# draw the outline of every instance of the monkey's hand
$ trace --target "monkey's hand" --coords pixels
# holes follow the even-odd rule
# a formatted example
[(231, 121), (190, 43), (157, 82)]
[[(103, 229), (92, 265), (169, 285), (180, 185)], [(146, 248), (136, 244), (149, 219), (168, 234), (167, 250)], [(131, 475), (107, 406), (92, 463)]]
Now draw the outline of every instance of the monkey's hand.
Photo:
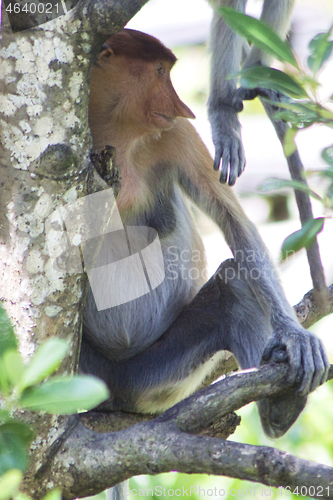
[(237, 113), (243, 111), (243, 100), (252, 100), (258, 97), (262, 97), (268, 100), (277, 102), (281, 101), (281, 94), (273, 90), (259, 87), (253, 89), (249, 89), (241, 87), (236, 90), (232, 103), (234, 108)]
[(320, 339), (297, 324), (290, 327), (276, 331), (274, 335), (269, 339), (262, 356), (262, 365), (272, 361), (277, 362), (288, 362), (289, 366), (288, 381), (291, 385), (297, 387), (295, 391), (297, 396), (304, 396), (313, 391), (325, 382), (327, 378), (330, 365), (329, 361), (322, 343)]
[(220, 170), (220, 182), (224, 183), (228, 182), (230, 186), (234, 185), (238, 176), (243, 172), (245, 165), (245, 157), (240, 130), (240, 125), (235, 110), (230, 106), (224, 104), (220, 104), (210, 109), (209, 116), (212, 128), (212, 133), (215, 149), (214, 170)]

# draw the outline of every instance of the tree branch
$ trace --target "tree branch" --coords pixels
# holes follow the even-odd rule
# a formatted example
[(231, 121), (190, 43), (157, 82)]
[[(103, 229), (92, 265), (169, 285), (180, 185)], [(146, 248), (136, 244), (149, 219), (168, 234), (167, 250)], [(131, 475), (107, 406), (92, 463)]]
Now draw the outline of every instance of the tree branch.
[[(329, 294), (326, 286), (323, 267), (321, 261), (319, 248), (317, 239), (311, 247), (307, 249), (307, 255), (313, 286), (313, 296), (319, 310), (324, 312), (329, 310)], [(312, 206), (308, 194), (299, 190), (295, 190), (295, 195), (302, 226), (309, 220), (313, 218)], [(287, 161), (290, 173), (292, 179), (303, 183), (307, 187), (304, 168), (297, 149), (294, 153), (287, 158)], [(282, 145), (283, 145), (287, 124), (281, 120), (277, 121), (274, 119), (275, 111), (273, 106), (262, 99), (261, 101), (274, 127), (277, 135)]]
[(83, 33), (86, 37), (88, 33), (93, 41), (93, 55), (96, 49), (98, 52), (103, 43), (112, 35), (116, 33), (125, 26), (130, 19), (137, 13), (148, 0), (81, 0), (78, 5), (75, 15), (75, 22), (79, 19), (82, 25), (80, 30), (77, 34), (80, 39)]
[(314, 296), (314, 290), (311, 290), (305, 294), (301, 301), (296, 305), (294, 307), (297, 317), (299, 321), (305, 328), (309, 328), (318, 321), (327, 315), (333, 313), (333, 285), (328, 286), (329, 296), (329, 306), (328, 310), (323, 311), (319, 309), (315, 301)]
[[(138, 474), (155, 474), (175, 470), (186, 473), (204, 473), (234, 477), (244, 480), (256, 481), (271, 486), (281, 486), (295, 488), (315, 486), (316, 492), (313, 496), (323, 498), (333, 498), (333, 468), (306, 460), (297, 458), (290, 454), (272, 448), (242, 444), (206, 437), (190, 435), (180, 431), (172, 422), (159, 422), (155, 420), (144, 424), (139, 424), (119, 433), (106, 435), (93, 432), (80, 425), (68, 440), (59, 457), (61, 461), (71, 465), (72, 485), (63, 490), (63, 498), (67, 500), (80, 496), (103, 490), (108, 487)], [(69, 485), (68, 466), (66, 475), (63, 469), (62, 476)], [(80, 481), (74, 481), (74, 477), (80, 477)], [(319, 486), (325, 490), (319, 492)]]
[[(245, 480), (260, 482), (268, 486), (315, 487), (314, 497), (333, 498), (333, 469), (329, 467), (294, 457), (293, 455), (268, 447), (260, 447), (214, 439), (210, 437), (189, 435), (201, 432), (233, 410), (253, 401), (277, 394), (286, 389), (285, 381), (288, 368), (285, 364), (270, 364), (257, 369), (242, 371), (226, 377), (212, 386), (202, 390), (171, 408), (154, 420), (142, 422), (143, 418), (151, 418), (151, 416), (130, 416), (130, 424), (142, 420), (135, 425), (117, 432), (101, 433), (86, 427), (91, 424), (91, 419), (115, 422), (114, 414), (82, 414), (78, 426), (72, 426), (73, 430), (65, 442), (58, 440), (61, 445), (48, 470), (42, 470), (43, 474), (38, 474), (38, 492), (36, 500), (46, 493), (49, 480), (63, 488), (63, 498), (68, 500), (79, 496), (92, 495), (137, 474), (153, 474), (175, 470), (188, 473), (204, 473), (229, 476)], [(36, 484), (36, 477), (33, 477), (30, 484)], [(333, 366), (329, 376), (333, 379)], [(125, 421), (122, 416), (119, 420), (121, 424)]]

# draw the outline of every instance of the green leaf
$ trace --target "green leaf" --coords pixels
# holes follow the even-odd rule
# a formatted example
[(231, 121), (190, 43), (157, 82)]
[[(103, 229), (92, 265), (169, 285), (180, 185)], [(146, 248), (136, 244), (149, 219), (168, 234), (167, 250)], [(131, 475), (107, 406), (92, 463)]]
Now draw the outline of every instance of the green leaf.
[(19, 384), (20, 391), (22, 391), (26, 388), (39, 382), (54, 372), (60, 365), (68, 349), (69, 345), (67, 341), (61, 339), (53, 338), (43, 343), (36, 352), (31, 361), (27, 366), (24, 371)]
[(288, 101), (282, 100), (277, 102), (271, 102), (271, 104), (287, 111), (283, 112), (279, 111), (275, 116), (280, 119), (296, 124), (303, 128), (311, 125), (314, 123), (324, 123), (329, 125), (333, 120), (333, 113), (322, 106), (320, 104), (308, 101)]
[(333, 42), (328, 39), (330, 35), (332, 28), (327, 32), (325, 33), (320, 33), (315, 36), (311, 41), (309, 46), (311, 53), (308, 59), (308, 65), (315, 75), (332, 53), (333, 49)]
[(20, 422), (10, 421), (0, 426), (0, 475), (12, 469), (17, 469), (24, 471), (28, 463), (27, 453), (26, 449), (28, 444), (31, 442), (33, 435), (30, 427)]
[(2, 433), (2, 427), (9, 424), (5, 424), (2, 426), (0, 426), (0, 475), (1, 475), (11, 469), (18, 469), (24, 471), (26, 467), (28, 462), (27, 458), (26, 447), (19, 435), (10, 432), (6, 432), (6, 428)]
[(0, 476), (0, 500), (9, 500), (16, 494), (22, 480), (22, 472), (17, 469), (12, 469)]
[(312, 171), (311, 172), (311, 173), (315, 172), (320, 174), (321, 176), (326, 177), (332, 181), (333, 181), (333, 168), (329, 168), (328, 166), (328, 168), (324, 170)]
[(297, 126), (287, 127), (283, 143), (283, 147), (284, 153), (286, 157), (287, 158), (293, 154), (297, 149), (297, 147), (294, 140), (298, 130)]
[(11, 418), (8, 411), (4, 410), (0, 410), (0, 425), (1, 425), (11, 420)]
[[(251, 68), (243, 70), (236, 75), (241, 77), (241, 85), (246, 88), (251, 88), (262, 87), (274, 90), (277, 92), (285, 94), (292, 97), (299, 98), (308, 97), (305, 91), (292, 77), (281, 71), (276, 69), (263, 66), (259, 66)], [(234, 79), (235, 75), (232, 76)]]
[(29, 388), (24, 391), (20, 400), (20, 405), (26, 409), (39, 412), (44, 411), (56, 414), (71, 414), (83, 409), (88, 410), (93, 408), (108, 398), (109, 394), (107, 387), (101, 380), (95, 377), (83, 375), (78, 375), (73, 377), (55, 378), (35, 388)]
[(267, 192), (274, 191), (280, 189), (290, 188), (301, 191), (320, 201), (323, 199), (319, 195), (312, 190), (304, 183), (300, 181), (288, 180), (275, 178), (271, 178), (266, 180), (260, 185), (259, 190), (263, 192)]
[(303, 248), (309, 248), (315, 242), (316, 236), (322, 229), (324, 222), (324, 218), (318, 218), (307, 221), (301, 229), (293, 233), (286, 238), (283, 243), (281, 251), (281, 261), (285, 260), (289, 255), (294, 253), (298, 251)]
[(13, 350), (17, 349), (17, 341), (11, 324), (6, 312), (3, 307), (2, 302), (0, 302), (0, 356), (4, 354), (9, 349)]
[(31, 497), (23, 493), (19, 492), (16, 496), (15, 494), (14, 500), (34, 500)]
[(23, 372), (23, 365), (21, 356), (18, 351), (14, 350), (7, 350), (3, 357), (3, 361), (2, 365), (3, 373), (6, 377), (12, 387), (17, 385), (20, 379)]
[(21, 422), (12, 420), (0, 426), (0, 432), (3, 434), (9, 434), (15, 436), (21, 443), (21, 444), (25, 446), (29, 444), (33, 438), (33, 432), (29, 426)]
[(331, 145), (323, 150), (322, 153), (322, 157), (332, 168), (333, 166), (333, 145)]
[(282, 41), (269, 25), (252, 17), (239, 12), (227, 7), (218, 9), (218, 11), (225, 21), (233, 30), (247, 39), (251, 43), (255, 45), (260, 49), (265, 52), (272, 55), (283, 62), (287, 62), (297, 68), (298, 66), (293, 53), (290, 47), (286, 42)]
[(46, 495), (43, 499), (44, 500), (62, 500), (62, 497), (61, 490), (57, 489), (54, 489)]

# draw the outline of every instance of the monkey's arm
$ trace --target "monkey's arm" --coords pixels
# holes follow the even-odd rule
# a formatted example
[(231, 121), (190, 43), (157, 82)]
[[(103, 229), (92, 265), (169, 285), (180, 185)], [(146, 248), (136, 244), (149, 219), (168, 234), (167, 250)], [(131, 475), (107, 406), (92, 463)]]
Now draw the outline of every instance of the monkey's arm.
[[(251, 100), (264, 93), (266, 89), (250, 89), (240, 88), (236, 91), (236, 80), (226, 80), (226, 77), (239, 71), (241, 62), (242, 50), (244, 43), (224, 22), (219, 14), (215, 11), (211, 31), (211, 47), (212, 53), (210, 94), (208, 104), (208, 109), (215, 149), (214, 167), (217, 171), (222, 161), (220, 181), (227, 182), (231, 185), (235, 184), (237, 178), (243, 171), (245, 164), (245, 160), (240, 131), (240, 125), (236, 113), (243, 109), (243, 100)], [(261, 18), (270, 26), (284, 39), (290, 23), (290, 15), (295, 0), (265, 0)], [(258, 65), (270, 65), (270, 56), (253, 46), (244, 64), (244, 69)], [(244, 12), (246, 0), (208, 0), (215, 10), (219, 7), (226, 6)]]
[(210, 167), (211, 157), (190, 123), (183, 120), (179, 125), (192, 140), (186, 156), (186, 165), (180, 169), (180, 184), (190, 198), (214, 220), (223, 232), (227, 242), (232, 251), (240, 273), (245, 277), (261, 308), (270, 317), (273, 333), (263, 352), (262, 361), (267, 362), (272, 358), (276, 361), (285, 361), (287, 358), (290, 366), (289, 380), (298, 384), (298, 395), (304, 395), (314, 390), (326, 380), (329, 367), (329, 363), (321, 342), (317, 337), (303, 328), (298, 322), (293, 311), (286, 298), (278, 278), (277, 273), (269, 258), (268, 251), (255, 227), (247, 218), (230, 188), (219, 183), (216, 174)]

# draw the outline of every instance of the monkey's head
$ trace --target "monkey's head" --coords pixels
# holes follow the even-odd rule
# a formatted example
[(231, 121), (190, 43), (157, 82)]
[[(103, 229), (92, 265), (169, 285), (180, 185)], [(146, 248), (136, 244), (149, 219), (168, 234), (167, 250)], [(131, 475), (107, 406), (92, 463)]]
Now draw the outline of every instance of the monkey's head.
[(93, 132), (94, 121), (104, 118), (105, 122), (109, 116), (112, 121), (129, 129), (133, 128), (138, 134), (159, 130), (169, 129), (173, 124), (176, 117), (196, 118), (190, 109), (181, 101), (173, 87), (170, 77), (170, 71), (176, 61), (175, 55), (154, 37), (134, 30), (125, 29), (109, 38), (102, 48), (92, 72), (89, 108), (89, 122)]

